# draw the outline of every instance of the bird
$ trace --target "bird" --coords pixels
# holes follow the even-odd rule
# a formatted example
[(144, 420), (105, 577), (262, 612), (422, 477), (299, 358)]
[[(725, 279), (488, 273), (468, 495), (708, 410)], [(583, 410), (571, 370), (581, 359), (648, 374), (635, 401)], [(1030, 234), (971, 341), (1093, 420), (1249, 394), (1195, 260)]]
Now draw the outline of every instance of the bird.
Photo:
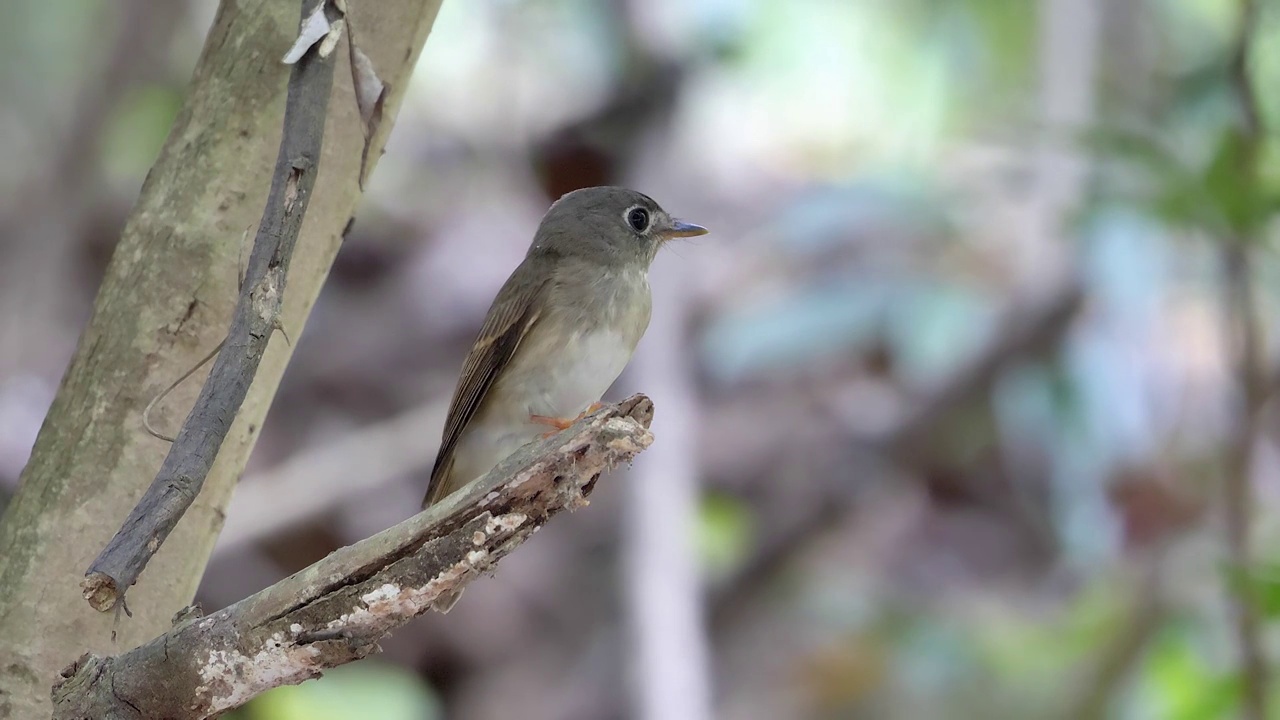
[(599, 401), (628, 364), (651, 319), (651, 296), (647, 273), (659, 249), (670, 240), (707, 234), (707, 228), (673, 217), (649, 196), (623, 187), (601, 186), (572, 190), (553, 203), (542, 218), (526, 254), (498, 292), (465, 361), (447, 413), (440, 446), (423, 503), (425, 509), (483, 475), (521, 446), (569, 427), (575, 420), (599, 407)]

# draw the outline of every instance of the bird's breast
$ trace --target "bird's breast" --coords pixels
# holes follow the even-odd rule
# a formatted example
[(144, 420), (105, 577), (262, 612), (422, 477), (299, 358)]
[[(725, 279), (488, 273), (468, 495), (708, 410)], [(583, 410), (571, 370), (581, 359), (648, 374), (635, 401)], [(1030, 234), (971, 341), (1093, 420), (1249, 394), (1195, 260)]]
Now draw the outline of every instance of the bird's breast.
[(532, 420), (531, 415), (572, 419), (602, 397), (629, 362), (636, 345), (624, 333), (606, 328), (575, 330), (562, 326), (537, 325), (520, 346), (513, 361), (495, 387), (481, 414), (462, 437), (455, 454), (456, 471), (464, 478), (478, 477), (525, 443), (535, 440), (550, 428)]
[(511, 366), (502, 379), (503, 393), (521, 397), (515, 405), (522, 406), (530, 413), (571, 419), (602, 397), (628, 364), (648, 324), (650, 313), (650, 298), (647, 280), (642, 272), (603, 274), (590, 279), (579, 275), (576, 282), (561, 285), (547, 312), (530, 331), (518, 349)]
[(573, 331), (561, 336), (558, 345), (542, 356), (550, 360), (539, 367), (522, 368), (520, 383), (526, 392), (525, 400), (529, 413), (557, 417), (572, 418), (592, 403), (598, 401), (621, 373), (631, 358), (635, 346), (620, 332), (605, 328)]

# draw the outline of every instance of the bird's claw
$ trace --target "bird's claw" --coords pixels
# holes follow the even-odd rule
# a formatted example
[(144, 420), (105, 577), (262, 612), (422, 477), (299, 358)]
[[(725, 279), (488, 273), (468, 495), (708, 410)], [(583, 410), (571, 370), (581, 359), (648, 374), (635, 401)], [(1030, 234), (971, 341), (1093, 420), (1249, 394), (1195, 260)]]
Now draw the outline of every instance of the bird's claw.
[(569, 428), (572, 424), (586, 416), (599, 410), (604, 404), (600, 402), (594, 402), (588, 408), (573, 419), (567, 419), (534, 414), (530, 416), (530, 421), (535, 423), (547, 425), (555, 428), (542, 434), (541, 438), (548, 438), (563, 430)]

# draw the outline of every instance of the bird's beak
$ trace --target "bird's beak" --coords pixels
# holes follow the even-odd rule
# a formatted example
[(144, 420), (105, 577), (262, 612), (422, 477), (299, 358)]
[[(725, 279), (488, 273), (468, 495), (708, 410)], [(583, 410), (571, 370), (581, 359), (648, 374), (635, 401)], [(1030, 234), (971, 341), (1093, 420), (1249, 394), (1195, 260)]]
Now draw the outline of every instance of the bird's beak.
[(699, 236), (709, 233), (708, 229), (699, 225), (672, 218), (669, 228), (665, 230), (662, 234), (665, 238), (683, 238)]

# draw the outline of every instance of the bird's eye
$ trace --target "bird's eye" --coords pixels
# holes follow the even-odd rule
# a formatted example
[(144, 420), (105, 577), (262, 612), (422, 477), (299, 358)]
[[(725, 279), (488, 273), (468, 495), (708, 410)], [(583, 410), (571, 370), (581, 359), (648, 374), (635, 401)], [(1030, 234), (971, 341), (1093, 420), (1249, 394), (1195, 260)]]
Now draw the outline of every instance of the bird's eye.
[(648, 228), (650, 221), (650, 215), (648, 211), (641, 207), (637, 207), (628, 211), (626, 219), (631, 228), (637, 232), (643, 232)]

